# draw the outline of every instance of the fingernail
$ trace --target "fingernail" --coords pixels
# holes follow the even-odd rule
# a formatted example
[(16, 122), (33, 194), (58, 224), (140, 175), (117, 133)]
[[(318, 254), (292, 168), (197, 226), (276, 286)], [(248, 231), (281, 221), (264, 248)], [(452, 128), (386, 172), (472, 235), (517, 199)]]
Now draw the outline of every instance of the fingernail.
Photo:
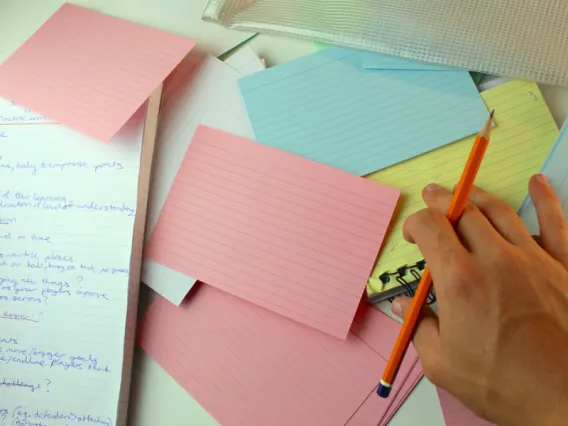
[(430, 183), (432, 184), (428, 184), (424, 189), (425, 192), (431, 192), (436, 191), (440, 189), (440, 187), (438, 184)]
[(395, 300), (392, 304), (391, 309), (392, 313), (400, 318), (402, 318), (402, 308), (400, 304)]
[(542, 174), (536, 174), (535, 176), (535, 180), (540, 183), (547, 185), (549, 184), (549, 181), (546, 175)]

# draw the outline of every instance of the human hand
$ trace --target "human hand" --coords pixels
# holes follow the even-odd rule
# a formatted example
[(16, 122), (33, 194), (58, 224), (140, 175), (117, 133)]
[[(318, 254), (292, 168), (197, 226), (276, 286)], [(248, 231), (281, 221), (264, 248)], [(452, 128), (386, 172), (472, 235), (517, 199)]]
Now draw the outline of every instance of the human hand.
[[(418, 245), (431, 271), (438, 301), (438, 316), (427, 308), (414, 336), (414, 344), (420, 356), (425, 374), (433, 383), (447, 390), (480, 416), (503, 426), (514, 425), (568, 425), (568, 226), (557, 198), (544, 175), (536, 175), (529, 181), (529, 191), (535, 206), (539, 222), (542, 248), (535, 242), (513, 209), (504, 202), (477, 187), (472, 190), (469, 203), (455, 231), (445, 217), (452, 195), (448, 190), (436, 185), (428, 185), (422, 193), (428, 208), (409, 216), (402, 231), (406, 239)], [(404, 318), (410, 306), (410, 298), (399, 298), (393, 304), (393, 313)]]

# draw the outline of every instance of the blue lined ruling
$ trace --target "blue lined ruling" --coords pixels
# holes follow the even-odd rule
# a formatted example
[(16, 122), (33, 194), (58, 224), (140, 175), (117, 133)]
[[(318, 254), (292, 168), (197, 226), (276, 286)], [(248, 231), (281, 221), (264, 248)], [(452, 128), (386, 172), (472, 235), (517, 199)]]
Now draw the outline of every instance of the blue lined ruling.
[(467, 71), (445, 71), (422, 69), (364, 71), (362, 61), (365, 53), (342, 48), (332, 47), (321, 51), (243, 78), (238, 81), (246, 108), (257, 141), (358, 175), (364, 175), (406, 160), (476, 133), (485, 120), (488, 113), (476, 88)]

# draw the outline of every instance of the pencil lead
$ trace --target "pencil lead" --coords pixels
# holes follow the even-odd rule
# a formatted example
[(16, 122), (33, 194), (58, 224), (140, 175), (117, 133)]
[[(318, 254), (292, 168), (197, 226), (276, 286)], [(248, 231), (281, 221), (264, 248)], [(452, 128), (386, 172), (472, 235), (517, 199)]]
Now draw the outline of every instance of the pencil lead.
[(493, 109), (490, 114), (490, 115), (491, 120), (494, 116), (495, 110)]

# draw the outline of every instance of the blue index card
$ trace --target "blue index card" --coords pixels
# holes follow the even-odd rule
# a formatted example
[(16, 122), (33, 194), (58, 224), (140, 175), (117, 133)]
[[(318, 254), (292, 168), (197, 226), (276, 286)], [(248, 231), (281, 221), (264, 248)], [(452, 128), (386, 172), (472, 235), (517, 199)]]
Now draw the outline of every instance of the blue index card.
[[(566, 166), (568, 158), (568, 119), (560, 131), (556, 141), (547, 158), (541, 170), (541, 172), (547, 176), (551, 185), (556, 192), (560, 200), (565, 217), (568, 219), (568, 167)], [(519, 210), (519, 215), (532, 235), (540, 235), (538, 221), (534, 205), (528, 194)]]
[(245, 106), (257, 141), (358, 175), (364, 175), (406, 160), (480, 131), (488, 113), (467, 71), (388, 70), (368, 72), (362, 69), (362, 52), (332, 47), (321, 51), (243, 78), (239, 82)]

